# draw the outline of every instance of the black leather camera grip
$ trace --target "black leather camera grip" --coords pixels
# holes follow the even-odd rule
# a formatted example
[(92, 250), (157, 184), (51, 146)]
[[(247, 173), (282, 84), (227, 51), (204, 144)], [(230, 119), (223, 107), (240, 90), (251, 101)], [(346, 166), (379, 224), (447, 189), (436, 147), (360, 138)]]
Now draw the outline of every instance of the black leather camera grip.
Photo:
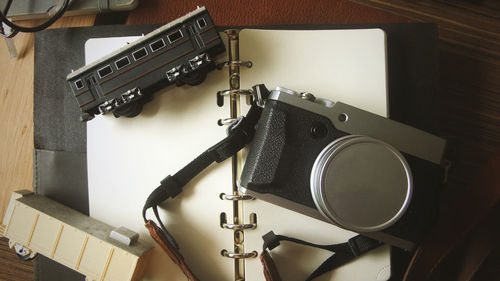
[(286, 126), (287, 122), (286, 113), (277, 108), (266, 107), (263, 111), (261, 118), (257, 126), (257, 130), (250, 148), (250, 152), (246, 160), (242, 174), (241, 181), (245, 187), (248, 182), (261, 185), (270, 184), (274, 181), (274, 177), (286, 142)]

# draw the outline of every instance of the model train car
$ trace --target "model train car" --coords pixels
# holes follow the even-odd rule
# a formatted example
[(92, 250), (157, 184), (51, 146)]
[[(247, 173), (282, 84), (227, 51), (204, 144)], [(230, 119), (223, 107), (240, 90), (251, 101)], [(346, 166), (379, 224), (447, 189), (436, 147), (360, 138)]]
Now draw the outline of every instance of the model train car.
[(117, 117), (122, 116), (133, 117), (141, 112), (143, 104), (150, 100), (152, 92), (174, 83), (179, 86), (184, 84), (197, 85), (204, 80), (208, 72), (215, 68), (214, 57), (225, 51), (224, 45), (207, 10), (202, 7), (157, 29), (135, 41), (115, 51), (110, 54), (71, 73), (66, 78), (80, 108), (82, 121), (88, 121), (98, 114), (106, 114), (112, 112)]
[(23, 259), (30, 259), (39, 253), (85, 275), (87, 281), (131, 281), (140, 280), (143, 274), (151, 252), (152, 247), (138, 241), (138, 234), (121, 227), (116, 229), (46, 197), (34, 194), (26, 190), (13, 192), (0, 229), (0, 235), (9, 238), (9, 246), (15, 249), (16, 253)]

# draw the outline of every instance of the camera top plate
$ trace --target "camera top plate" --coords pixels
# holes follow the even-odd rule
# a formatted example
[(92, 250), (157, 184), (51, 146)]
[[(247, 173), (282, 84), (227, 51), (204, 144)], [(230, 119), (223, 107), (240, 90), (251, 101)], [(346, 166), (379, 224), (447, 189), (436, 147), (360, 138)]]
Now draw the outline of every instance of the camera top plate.
[(297, 93), (292, 90), (285, 91), (280, 87), (270, 93), (269, 99), (283, 102), (327, 117), (337, 129), (352, 135), (363, 135), (372, 137), (383, 141), (390, 144), (400, 151), (439, 165), (443, 160), (446, 142), (443, 138), (438, 137), (426, 132), (381, 116), (363, 110), (340, 102), (326, 102), (325, 99), (303, 98), (302, 95)]

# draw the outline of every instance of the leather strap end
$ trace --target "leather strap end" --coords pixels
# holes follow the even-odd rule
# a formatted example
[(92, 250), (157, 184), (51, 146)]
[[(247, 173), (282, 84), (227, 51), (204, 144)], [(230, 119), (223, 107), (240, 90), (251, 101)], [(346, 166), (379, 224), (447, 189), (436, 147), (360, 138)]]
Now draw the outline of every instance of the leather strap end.
[(197, 281), (199, 280), (190, 269), (185, 262), (183, 257), (175, 246), (169, 242), (162, 230), (152, 221), (148, 220), (145, 225), (149, 231), (151, 236), (161, 247), (168, 255), (174, 263), (178, 265), (189, 280), (193, 281)]
[(275, 264), (270, 255), (268, 251), (264, 250), (260, 255), (260, 260), (262, 264), (263, 268), (263, 271), (266, 281), (281, 281), (281, 278)]
[(168, 240), (165, 236), (161, 229), (152, 221), (148, 220), (145, 225), (147, 229), (148, 229), (151, 236), (162, 248), (169, 256), (175, 264), (179, 265), (181, 262), (181, 256), (180, 254), (174, 246)]

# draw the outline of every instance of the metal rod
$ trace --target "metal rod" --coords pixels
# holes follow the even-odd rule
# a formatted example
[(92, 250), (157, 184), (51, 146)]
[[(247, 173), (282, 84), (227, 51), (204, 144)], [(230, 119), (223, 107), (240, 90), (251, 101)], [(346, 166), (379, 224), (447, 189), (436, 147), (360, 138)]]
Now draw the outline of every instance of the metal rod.
[[(238, 36), (239, 30), (232, 29), (226, 31), (229, 40), (228, 53), (228, 59), (230, 62), (235, 61), (239, 61), (239, 40)], [(241, 151), (232, 156), (232, 194), (236, 196), (241, 195), (237, 187), (237, 182), (240, 176), (241, 170)], [(229, 64), (229, 86), (230, 90), (238, 90), (240, 87), (240, 64)], [(244, 231), (240, 229), (233, 230), (234, 246), (234, 255), (240, 255), (244, 254)], [(243, 223), (243, 201), (237, 200), (232, 202), (233, 204), (233, 224), (238, 225)], [(240, 95), (230, 95), (230, 118), (236, 118), (240, 116)], [(234, 261), (234, 266), (235, 280), (245, 280), (245, 260), (237, 258)]]

